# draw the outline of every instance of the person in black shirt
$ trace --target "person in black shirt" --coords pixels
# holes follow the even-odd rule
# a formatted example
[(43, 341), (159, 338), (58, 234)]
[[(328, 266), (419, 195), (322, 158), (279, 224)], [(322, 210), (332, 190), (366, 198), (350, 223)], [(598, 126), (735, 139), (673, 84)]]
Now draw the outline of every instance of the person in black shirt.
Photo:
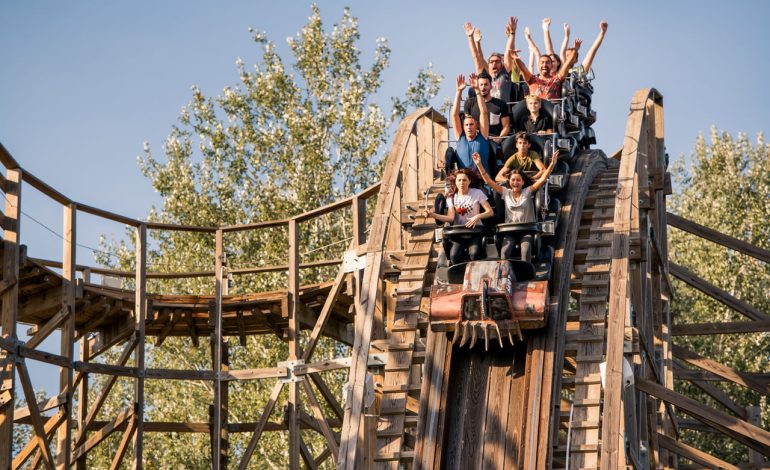
[(553, 132), (553, 124), (551, 116), (545, 112), (541, 112), (541, 108), (542, 104), (539, 96), (531, 94), (526, 97), (526, 105), (528, 112), (524, 121), (521, 125), (516, 127), (526, 130), (527, 133), (534, 134), (545, 134)]
[[(482, 71), (478, 76), (478, 88), (480, 93), (486, 104), (489, 120), (489, 135), (492, 137), (503, 137), (510, 134), (510, 117), (507, 104), (500, 99), (493, 97), (490, 92), (491, 88), (491, 78), (487, 71)], [(464, 105), (464, 114), (473, 116), (476, 121), (479, 122), (479, 105), (472, 89), (469, 93)]]

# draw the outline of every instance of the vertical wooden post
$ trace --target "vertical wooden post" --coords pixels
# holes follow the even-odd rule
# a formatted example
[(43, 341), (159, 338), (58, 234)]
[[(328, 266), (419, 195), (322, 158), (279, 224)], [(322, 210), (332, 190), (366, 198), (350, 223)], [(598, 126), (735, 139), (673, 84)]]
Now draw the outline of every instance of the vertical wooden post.
[(354, 196), (352, 203), (353, 233), (353, 244), (356, 249), (362, 244), (366, 243), (366, 219), (367, 201), (357, 196)]
[(224, 284), (225, 280), (223, 275), (225, 262), (224, 254), (223, 231), (219, 228), (216, 232), (215, 271), (215, 284), (216, 300), (214, 312), (214, 331), (212, 335), (211, 342), (215, 380), (214, 387), (213, 428), (212, 433), (213, 469), (223, 468), (221, 455), (222, 421), (222, 385), (221, 376), (222, 354), (222, 303)]
[[(77, 411), (78, 431), (79, 435), (85, 435), (85, 429), (87, 421), (88, 407), (88, 374), (82, 371), (83, 375), (78, 388), (78, 407)], [(83, 362), (88, 362), (90, 358), (90, 343), (85, 335), (80, 342), (80, 360)], [(76, 461), (76, 466), (77, 470), (86, 470), (86, 453)], [(86, 282), (87, 276), (84, 272), (84, 282)]]
[[(288, 316), (289, 361), (295, 361), (300, 358), (299, 337), (299, 291), (300, 287), (299, 270), (299, 228), (297, 219), (293, 218), (289, 222), (288, 233), (289, 237), (288, 306)], [(289, 433), (289, 457), (290, 469), (295, 470), (300, 469), (300, 456), (299, 407), (300, 403), (299, 390), (299, 382), (292, 382), (288, 384), (289, 390), (288, 421), (287, 425)]]
[[(18, 303), (18, 294), (19, 258), (21, 189), (22, 173), (21, 169), (9, 169), (7, 173), (5, 193), (6, 200), (3, 239), (3, 279), (9, 286), (1, 296), (2, 302), (0, 317), (0, 335), (5, 339), (16, 339), (16, 326)], [(13, 418), (15, 406), (15, 374), (14, 361), (10, 354), (4, 350), (0, 350), (0, 364), (4, 364), (0, 374), (0, 409), (0, 468), (11, 468), (13, 444)]]
[(136, 427), (133, 440), (133, 456), (132, 469), (138, 470), (143, 468), (143, 435), (144, 413), (144, 385), (145, 355), (145, 321), (147, 312), (146, 289), (147, 225), (142, 223), (136, 229), (136, 268), (135, 305), (134, 313), (135, 317), (135, 333), (137, 341), (135, 349), (135, 365), (140, 375), (135, 379), (134, 398), (134, 412)]
[[(76, 276), (76, 204), (71, 203), (64, 207), (63, 214), (62, 301), (62, 307), (67, 316), (61, 327), (60, 354), (74, 363), (75, 311), (75, 300), (77, 283)], [(66, 400), (62, 407), (65, 413), (63, 424), (59, 427), (57, 435), (57, 468), (66, 469), (70, 468), (71, 448), (73, 389), (73, 371), (72, 367), (60, 368), (60, 388), (65, 394)]]

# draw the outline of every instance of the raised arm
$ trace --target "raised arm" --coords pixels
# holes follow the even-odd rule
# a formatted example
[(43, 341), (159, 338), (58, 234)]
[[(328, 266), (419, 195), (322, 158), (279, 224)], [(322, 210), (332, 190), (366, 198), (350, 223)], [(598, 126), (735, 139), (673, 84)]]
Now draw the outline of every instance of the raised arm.
[(567, 49), (566, 53), (566, 59), (563, 63), (561, 68), (558, 72), (558, 76), (563, 79), (567, 74), (577, 60), (578, 56), (578, 50), (582, 42), (580, 39), (576, 39), (573, 48)]
[(458, 141), (463, 134), (463, 129), (462, 122), (460, 118), (460, 105), (463, 91), (466, 87), (465, 78), (461, 73), (456, 78), (456, 93), (452, 108), (452, 123), (455, 139)]
[[(534, 64), (538, 63), (541, 53), (538, 47), (532, 38), (529, 28), (525, 26), (525, 37), (527, 41), (530, 52), (530, 57), (534, 56)], [(534, 65), (530, 65), (531, 68), (534, 69)]]
[(525, 82), (528, 82), (533, 75), (521, 59), (520, 59), (516, 50), (510, 51), (512, 61), (521, 73), (522, 77)]
[(472, 158), (484, 182), (488, 185), (495, 191), (502, 194), (503, 190), (502, 186), (495, 182), (491, 177), (486, 171), (482, 163), (480, 154), (477, 152), (472, 155)]
[(560, 53), (560, 58), (562, 59), (562, 63), (566, 61), (566, 51), (568, 47), (570, 33), (570, 29), (569, 24), (565, 22), (563, 25), (564, 33), (564, 38), (561, 46)]
[(549, 165), (547, 166), (545, 170), (536, 181), (532, 184), (531, 189), (533, 193), (545, 184), (554, 168), (558, 159), (559, 151), (557, 150), (554, 154)]
[(510, 57), (510, 51), (515, 50), (515, 37), (517, 25), (517, 18), (514, 16), (510, 16), (505, 30), (507, 38), (506, 45), (504, 53), (504, 67), (509, 73), (513, 71), (513, 63)]
[(585, 73), (587, 74), (591, 68), (593, 60), (599, 48), (602, 43), (608, 27), (608, 23), (605, 21), (601, 21), (599, 26), (600, 30), (599, 34), (584, 58), (582, 66)]
[(489, 116), (486, 102), (478, 87), (478, 79), (475, 74), (472, 74), (470, 78), (470, 83), (476, 94), (476, 97), (479, 110), (479, 131), (485, 139), (489, 139)]
[(474, 28), (470, 22), (466, 22), (464, 25), (465, 33), (467, 37), (469, 47), (473, 62), (476, 69), (476, 73), (480, 73), (486, 66), (483, 56), (474, 39)]
[(550, 33), (550, 22), (551, 22), (550, 18), (544, 18), (542, 22), (542, 27), (544, 35), (544, 39), (546, 50), (546, 52), (549, 56), (554, 54)]

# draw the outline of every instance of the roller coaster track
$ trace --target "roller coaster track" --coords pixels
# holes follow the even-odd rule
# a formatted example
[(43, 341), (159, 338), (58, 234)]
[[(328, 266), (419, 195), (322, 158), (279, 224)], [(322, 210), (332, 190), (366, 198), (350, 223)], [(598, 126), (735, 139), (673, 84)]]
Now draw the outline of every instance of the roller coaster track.
[[(419, 215), (443, 188), (438, 167), (449, 138), (446, 120), (429, 107), (408, 115), (397, 129), (381, 182), (351, 198), (288, 219), (225, 227), (190, 227), (142, 222), (73, 201), (27, 172), (0, 145), (0, 160), (8, 171), (0, 184), (5, 195), (0, 363), (0, 468), (86, 466), (88, 454), (115, 432), (122, 436), (111, 463), (117, 469), (128, 454), (135, 468), (143, 467), (143, 435), (150, 432), (197, 432), (211, 435), (211, 460), (213, 468), (248, 468), (264, 432), (288, 431), (288, 468), (318, 468), (332, 461), (338, 469), (543, 468), (676, 468), (689, 460), (697, 468), (738, 468), (681, 441), (682, 413), (749, 448), (754, 469), (770, 454), (770, 432), (705, 380), (729, 380), (768, 396), (770, 379), (738, 371), (673, 344), (673, 335), (703, 333), (671, 324), (672, 276), (744, 314), (750, 323), (700, 326), (705, 330), (770, 331), (770, 317), (668, 261), (667, 226), (674, 226), (770, 263), (769, 252), (666, 213), (665, 196), (671, 191), (663, 139), (663, 98), (653, 89), (644, 89), (633, 96), (622, 150), (609, 158), (599, 150), (584, 150), (573, 158), (553, 246), (555, 250), (547, 327), (526, 333), (514, 346), (478, 345), (473, 349), (454, 346), (446, 333), (431, 331), (427, 316), (439, 247), (434, 241), (434, 222)], [(136, 228), (136, 272), (82, 267), (74, 261), (75, 215), (79, 210)], [(65, 251), (61, 263), (29, 258), (18, 235), (22, 181), (64, 206)], [(208, 234), (216, 239), (215, 270), (195, 273), (150, 273), (146, 267), (147, 230), (181, 230)], [(207, 380), (215, 390), (209, 422), (150, 422), (145, 415), (144, 380)], [(288, 248), (286, 265), (231, 269), (225, 263), (227, 233), (277, 228), (285, 230)], [(343, 263), (338, 259), (303, 261), (300, 252), (301, 223), (346, 210), (354, 232)], [(164, 370), (145, 367), (144, 354), (148, 335), (159, 348), (169, 336), (210, 337), (212, 370)], [(227, 339), (275, 333), (288, 344), (288, 356), (273, 367), (230, 370)], [(232, 423), (228, 410), (229, 382), (267, 380), (272, 392), (256, 423)], [(225, 275), (288, 271), (288, 285), (266, 293), (227, 295)], [(214, 295), (168, 295), (147, 292), (147, 279), (207, 277), (215, 280)], [(36, 404), (27, 362), (33, 360), (59, 366), (61, 393)], [(133, 381), (134, 395), (123, 399), (131, 404), (108, 422), (95, 419), (118, 376)], [(701, 404), (674, 391), (674, 379), (698, 382), (721, 406)], [(334, 281), (311, 286), (300, 286), (300, 270), (339, 265)], [(328, 359), (314, 355), (321, 335), (351, 346), (349, 356)], [(135, 291), (89, 283), (91, 273), (135, 278)], [(348, 369), (349, 392), (343, 397), (324, 379), (323, 372)], [(107, 375), (92, 404), (74, 401), (75, 392), (88, 393), (88, 376)], [(12, 450), (13, 424), (31, 424), (33, 433), (20, 449)], [(38, 347), (55, 329), (61, 332), (60, 354), (39, 351)], [(229, 435), (247, 432), (249, 444), (235, 456), (229, 447)], [(108, 365), (91, 361), (110, 348), (121, 348), (118, 361)], [(301, 432), (321, 434), (323, 450), (313, 452)], [(32, 324), (27, 341), (17, 339), (18, 323)], [(281, 419), (276, 420), (279, 396), (288, 389)], [(674, 368), (674, 357), (701, 370)], [(366, 200), (376, 195), (376, 207), (368, 217)], [(29, 405), (17, 408), (20, 388)], [(77, 361), (73, 347), (80, 340), (81, 354)]]

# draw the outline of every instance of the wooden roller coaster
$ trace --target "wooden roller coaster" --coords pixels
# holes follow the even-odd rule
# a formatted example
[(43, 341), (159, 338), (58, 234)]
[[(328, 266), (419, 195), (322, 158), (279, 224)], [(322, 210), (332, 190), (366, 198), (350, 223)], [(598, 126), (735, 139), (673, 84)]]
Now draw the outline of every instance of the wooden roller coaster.
[[(599, 150), (583, 150), (573, 159), (555, 238), (547, 325), (502, 348), (497, 342), (459, 350), (448, 333), (431, 331), (427, 315), (440, 245), (434, 241), (435, 223), (419, 215), (443, 188), (439, 170), (448, 139), (447, 121), (432, 109), (420, 109), (401, 121), (380, 183), (351, 198), (288, 219), (241, 226), (193, 227), (142, 222), (74, 201), (29, 173), (0, 145), (0, 160), (7, 170), (0, 187), (4, 193), (0, 356), (0, 469), (86, 467), (88, 455), (114, 433), (121, 436), (111, 466), (143, 467), (143, 440), (146, 433), (190, 432), (210, 435), (212, 468), (247, 468), (264, 432), (288, 431), (288, 468), (328, 466), (331, 460), (338, 469), (540, 468), (759, 468), (768, 464), (770, 432), (706, 381), (730, 381), (770, 396), (770, 378), (765, 374), (748, 374), (675, 345), (674, 335), (770, 331), (769, 316), (668, 261), (667, 226), (673, 226), (770, 263), (770, 253), (666, 212), (666, 195), (672, 191), (664, 147), (662, 96), (653, 89), (638, 90), (631, 103), (623, 149), (608, 158)], [(136, 235), (135, 272), (81, 266), (75, 259), (77, 213), (90, 214), (133, 227)], [(209, 422), (153, 422), (146, 419), (145, 382), (149, 380), (197, 380), (210, 382), (214, 391)], [(215, 239), (214, 271), (193, 273), (154, 273), (147, 270), (147, 243), (150, 230), (200, 232)], [(64, 239), (61, 263), (30, 258), (19, 234), (23, 182), (63, 206)], [(671, 319), (672, 275), (750, 318), (750, 322), (678, 327)], [(289, 246), (284, 265), (231, 269), (225, 258), (228, 234), (269, 229), (283, 229)], [(344, 259), (303, 262), (300, 243), (301, 224), (331, 213), (349, 214), (353, 236)], [(209, 337), (212, 357), (212, 370), (149, 369), (144, 360), (150, 337), (158, 348), (168, 336)], [(271, 367), (235, 370), (228, 367), (228, 338), (275, 334), (288, 344), (286, 359)], [(683, 415), (750, 448), (751, 461), (732, 465), (680, 441)], [(231, 382), (269, 380), (273, 390), (257, 422), (232, 423), (228, 405)], [(227, 274), (287, 272), (288, 284), (274, 292), (228, 296)], [(150, 278), (211, 277), (216, 295), (169, 295), (147, 292)], [(32, 385), (28, 361), (39, 361), (59, 368), (60, 394), (39, 400)], [(131, 404), (109, 420), (96, 419), (119, 376), (133, 381), (133, 395), (122, 400)], [(676, 379), (700, 382), (727, 411), (704, 405), (674, 391)], [(350, 346), (350, 356), (328, 359), (314, 356), (321, 335)], [(340, 266), (332, 282), (300, 286), (300, 272), (322, 266)], [(136, 287), (130, 291), (90, 282), (91, 274), (132, 277)], [(348, 395), (334, 394), (323, 373), (348, 369)], [(322, 434), (326, 448), (315, 456), (302, 440), (301, 428)], [(248, 446), (236, 456), (228, 444), (232, 433), (248, 433)], [(56, 329), (61, 333), (59, 355), (38, 348)], [(14, 448), (14, 428), (21, 424), (33, 427), (29, 441)], [(281, 421), (274, 420), (282, 390), (289, 390)], [(109, 349), (121, 351), (117, 360), (109, 364), (99, 358)], [(26, 342), (18, 339), (18, 324), (31, 325)], [(107, 377), (98, 390), (89, 390), (95, 376)], [(674, 368), (674, 357), (698, 369)], [(376, 196), (376, 209), (368, 215), (366, 201)]]

